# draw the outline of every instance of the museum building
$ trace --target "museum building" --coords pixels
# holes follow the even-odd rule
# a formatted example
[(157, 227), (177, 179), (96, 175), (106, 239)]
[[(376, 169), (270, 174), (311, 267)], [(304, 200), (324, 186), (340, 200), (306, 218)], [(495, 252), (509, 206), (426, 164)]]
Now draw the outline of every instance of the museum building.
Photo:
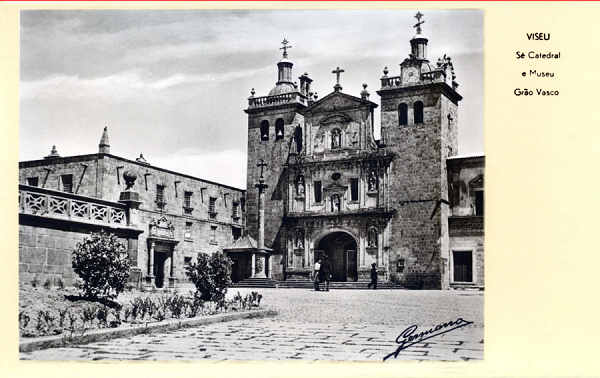
[(97, 153), (85, 155), (61, 157), (54, 146), (50, 154), (43, 159), (19, 162), (19, 265), (21, 282), (28, 282), (35, 278), (42, 282), (60, 277), (68, 284), (72, 283), (71, 253), (89, 232), (103, 230), (116, 234), (126, 244), (132, 268), (130, 280), (134, 287), (159, 288), (174, 287), (177, 282), (187, 281), (184, 267), (193, 262), (197, 253), (213, 253), (241, 238), (244, 228), (244, 190), (167, 170), (150, 164), (141, 153), (135, 161), (111, 154), (107, 129), (105, 126)]

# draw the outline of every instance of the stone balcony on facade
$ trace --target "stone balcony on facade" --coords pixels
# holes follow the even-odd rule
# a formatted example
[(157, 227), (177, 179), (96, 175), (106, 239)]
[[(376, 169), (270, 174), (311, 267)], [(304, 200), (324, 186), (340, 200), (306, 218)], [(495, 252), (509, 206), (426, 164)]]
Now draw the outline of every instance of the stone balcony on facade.
[(19, 214), (26, 215), (36, 216), (89, 224), (114, 228), (128, 228), (127, 217), (128, 208), (126, 205), (116, 202), (107, 201), (96, 198), (84, 196), (31, 186), (23, 185), (19, 185)]

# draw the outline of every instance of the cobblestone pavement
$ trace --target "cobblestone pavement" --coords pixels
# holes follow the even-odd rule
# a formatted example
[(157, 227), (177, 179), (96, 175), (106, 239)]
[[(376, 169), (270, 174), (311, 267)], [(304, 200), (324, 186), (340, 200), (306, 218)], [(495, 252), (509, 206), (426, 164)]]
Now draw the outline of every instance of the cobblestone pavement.
[[(339, 290), (327, 292), (316, 292), (299, 289), (261, 289), (265, 303), (261, 306), (279, 310), (279, 317), (241, 320), (173, 331), (168, 333), (143, 335), (66, 348), (55, 348), (20, 354), (22, 359), (61, 360), (99, 360), (103, 359), (154, 360), (189, 360), (206, 359), (263, 360), (286, 359), (321, 360), (380, 360), (397, 349), (395, 339), (407, 327), (414, 324), (418, 326), (418, 333), (438, 324), (461, 318), (475, 323), (413, 345), (400, 352), (396, 359), (392, 358), (385, 363), (401, 360), (458, 360), (483, 359), (483, 294), (479, 292), (377, 290)], [(243, 294), (251, 290), (233, 289), (231, 295), (238, 291)]]

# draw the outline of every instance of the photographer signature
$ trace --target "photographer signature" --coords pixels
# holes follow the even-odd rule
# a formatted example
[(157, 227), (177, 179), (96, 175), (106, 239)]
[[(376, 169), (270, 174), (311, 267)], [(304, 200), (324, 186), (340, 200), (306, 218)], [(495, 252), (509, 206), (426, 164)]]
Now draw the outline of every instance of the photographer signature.
[(386, 361), (390, 357), (396, 358), (402, 350), (406, 349), (411, 346), (420, 342), (466, 326), (472, 324), (472, 321), (467, 321), (459, 317), (455, 320), (440, 324), (427, 330), (414, 334), (417, 329), (417, 325), (412, 325), (408, 327), (403, 331), (400, 334), (396, 339), (396, 343), (399, 344), (398, 348), (393, 352), (385, 356), (382, 361)]

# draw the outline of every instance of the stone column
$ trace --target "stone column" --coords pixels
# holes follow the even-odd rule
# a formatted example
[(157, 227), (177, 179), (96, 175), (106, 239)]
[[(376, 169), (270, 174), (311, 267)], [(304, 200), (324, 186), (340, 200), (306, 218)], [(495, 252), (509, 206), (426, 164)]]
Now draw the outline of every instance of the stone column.
[(176, 279), (174, 276), (174, 251), (171, 251), (170, 262), (170, 269), (169, 286), (170, 288), (174, 288), (175, 287)]
[(151, 278), (153, 277), (154, 259), (154, 251), (155, 243), (153, 240), (150, 245), (149, 254), (149, 266), (148, 264), (149, 269), (148, 274)]
[(154, 252), (155, 242), (151, 241), (149, 246), (148, 253), (148, 274), (146, 275), (145, 284), (145, 288), (149, 290), (153, 288), (154, 286), (153, 280), (154, 276), (153, 274), (154, 262)]
[[(266, 165), (266, 163), (262, 162), (257, 165), (261, 168), (261, 175), (259, 181), (255, 186), (258, 190), (258, 244), (257, 249), (262, 253), (258, 255), (255, 253), (253, 254), (252, 269), (252, 277), (262, 278), (266, 278), (265, 271), (265, 256), (262, 254), (265, 250), (265, 206), (265, 190), (268, 186), (264, 182), (262, 170)], [(256, 261), (257, 257), (261, 263), (260, 265), (261, 269), (256, 273)]]

